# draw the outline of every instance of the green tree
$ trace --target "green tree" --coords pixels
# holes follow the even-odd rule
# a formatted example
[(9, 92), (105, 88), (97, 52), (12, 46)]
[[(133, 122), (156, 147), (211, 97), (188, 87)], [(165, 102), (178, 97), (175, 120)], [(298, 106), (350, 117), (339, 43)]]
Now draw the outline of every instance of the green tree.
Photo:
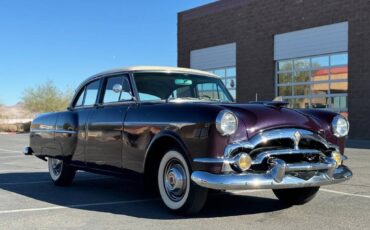
[(46, 83), (39, 85), (35, 87), (26, 89), (23, 93), (22, 101), (26, 109), (32, 113), (40, 113), (51, 112), (62, 111), (66, 109), (73, 95), (71, 90), (67, 90), (64, 92), (57, 88), (53, 81), (47, 81)]

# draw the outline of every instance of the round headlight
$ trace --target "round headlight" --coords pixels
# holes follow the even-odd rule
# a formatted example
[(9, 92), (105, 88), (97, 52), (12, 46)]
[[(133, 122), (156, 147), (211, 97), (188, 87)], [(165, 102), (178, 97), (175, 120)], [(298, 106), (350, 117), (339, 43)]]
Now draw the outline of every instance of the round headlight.
[(332, 126), (333, 132), (336, 137), (343, 137), (347, 135), (349, 131), (349, 124), (347, 120), (347, 119), (340, 115), (339, 115), (335, 117), (334, 118), (332, 122)]
[(223, 110), (218, 115), (216, 119), (216, 127), (219, 133), (224, 136), (227, 135), (231, 135), (235, 133), (237, 129), (238, 125), (238, 120), (236, 116), (231, 111)]

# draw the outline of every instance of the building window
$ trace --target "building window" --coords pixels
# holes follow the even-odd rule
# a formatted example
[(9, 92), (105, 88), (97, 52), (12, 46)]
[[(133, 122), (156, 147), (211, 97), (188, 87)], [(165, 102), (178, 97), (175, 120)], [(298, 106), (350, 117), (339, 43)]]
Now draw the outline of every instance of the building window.
[(328, 55), (316, 56), (286, 60), (281, 60), (276, 62), (276, 95), (289, 102), (291, 108), (315, 108), (326, 109), (341, 113), (347, 113), (348, 111), (347, 103), (348, 89), (348, 53), (338, 53)]
[(209, 69), (205, 71), (207, 71), (214, 74), (219, 76), (222, 80), (228, 90), (235, 100), (236, 98), (236, 67), (223, 67), (225, 68)]

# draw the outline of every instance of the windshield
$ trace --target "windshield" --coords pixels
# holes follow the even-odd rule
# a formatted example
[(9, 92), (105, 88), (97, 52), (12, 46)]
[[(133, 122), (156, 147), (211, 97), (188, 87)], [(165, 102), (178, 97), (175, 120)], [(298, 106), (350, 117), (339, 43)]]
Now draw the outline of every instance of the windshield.
[(220, 79), (211, 77), (188, 74), (172, 73), (146, 73), (135, 73), (134, 77), (139, 96), (141, 101), (172, 101), (176, 102), (185, 101), (204, 101), (227, 102), (232, 102), (233, 100), (230, 94), (225, 87)]

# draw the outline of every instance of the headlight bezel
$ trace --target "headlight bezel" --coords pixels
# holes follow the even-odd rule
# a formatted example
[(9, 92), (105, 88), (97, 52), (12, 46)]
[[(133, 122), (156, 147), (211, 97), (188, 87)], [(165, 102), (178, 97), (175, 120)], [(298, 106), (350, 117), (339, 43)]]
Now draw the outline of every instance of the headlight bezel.
[[(238, 118), (232, 111), (228, 110), (224, 110), (220, 111), (216, 118), (216, 128), (219, 133), (223, 136), (229, 136), (235, 134), (238, 128), (238, 122), (239, 124)], [(235, 119), (234, 128), (231, 130), (225, 130), (225, 124), (222, 123), (224, 122), (228, 122), (224, 120), (228, 117), (225, 116), (230, 116)]]
[[(349, 132), (349, 128), (350, 128), (348, 120), (343, 116), (342, 115), (338, 115), (334, 117), (331, 124), (332, 131), (334, 135), (335, 136), (339, 138), (347, 136)], [(346, 126), (346, 131), (344, 133), (339, 131), (338, 130), (338, 123), (344, 121)]]

